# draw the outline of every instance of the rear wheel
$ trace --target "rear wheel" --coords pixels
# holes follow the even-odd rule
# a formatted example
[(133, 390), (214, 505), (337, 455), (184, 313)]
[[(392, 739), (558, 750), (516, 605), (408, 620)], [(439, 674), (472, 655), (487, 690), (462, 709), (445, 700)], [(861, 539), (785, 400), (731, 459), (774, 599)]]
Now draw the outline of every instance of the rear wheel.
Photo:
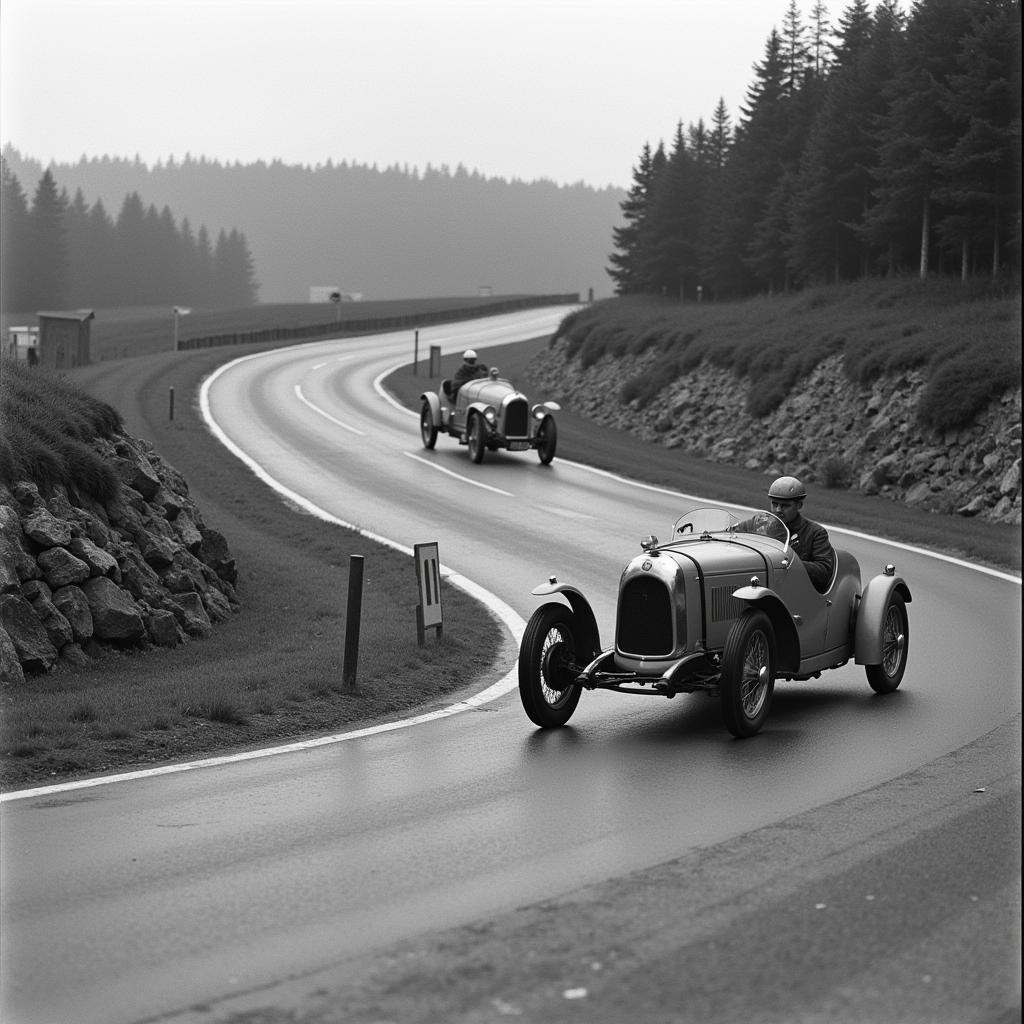
[(430, 405), (426, 400), (422, 404), (420, 419), (420, 424), (422, 443), (426, 449), (434, 449), (438, 433), (437, 427), (434, 424), (433, 416)]
[(470, 415), (467, 432), (467, 440), (469, 456), (472, 462), (478, 464), (482, 462), (486, 446), (484, 424), (482, 417), (477, 412)]
[(740, 616), (729, 631), (722, 657), (722, 667), (719, 687), (723, 718), (728, 729), (737, 739), (752, 736), (760, 731), (767, 716), (774, 690), (775, 674), (775, 645), (774, 632), (768, 616), (762, 611), (748, 607)]
[(519, 691), (524, 710), (532, 722), (543, 729), (562, 726), (569, 720), (579, 701), (582, 688), (576, 683), (577, 631), (574, 613), (564, 605), (552, 602), (538, 607), (527, 624), (520, 647), (519, 666)]
[(894, 692), (901, 683), (908, 660), (909, 646), (909, 621), (904, 598), (895, 590), (889, 597), (882, 622), (881, 632), (882, 662), (876, 665), (866, 665), (865, 670), (869, 684), (876, 693), (882, 694)]
[(557, 445), (557, 426), (552, 416), (545, 416), (538, 428), (537, 434), (538, 440), (537, 449), (540, 461), (544, 465), (548, 465), (554, 459)]

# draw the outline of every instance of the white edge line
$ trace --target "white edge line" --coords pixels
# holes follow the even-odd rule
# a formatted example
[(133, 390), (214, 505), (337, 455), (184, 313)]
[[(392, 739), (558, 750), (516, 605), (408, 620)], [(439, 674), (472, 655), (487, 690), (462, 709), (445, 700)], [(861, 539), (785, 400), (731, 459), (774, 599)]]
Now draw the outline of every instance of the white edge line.
[[(517, 684), (517, 664), (511, 670), (483, 691), (446, 707), (410, 718), (283, 745), (106, 776), (97, 777), (0, 794), (0, 803), (39, 798), (111, 784), (145, 779), (197, 769), (226, 765), (281, 754), (301, 751), (422, 724), (487, 704), (509, 693)], [(413, 549), (338, 518), (275, 480), (228, 437), (212, 417), (209, 404), (209, 388), (220, 374), (236, 364), (268, 354), (257, 353), (236, 359), (220, 367), (204, 380), (200, 390), (200, 409), (209, 429), (226, 448), (248, 466), (257, 477), (292, 502), (318, 518), (354, 531), (361, 536), (412, 557)], [(443, 564), (440, 570), (442, 577), (484, 605), (510, 631), (518, 649), (526, 623), (505, 601)]]
[(515, 497), (512, 493), (472, 479), (464, 476), (444, 467), (438, 465), (416, 454), (406, 451), (404, 455), (430, 468), (446, 474), (461, 482), (473, 485), (500, 495), (510, 497)]
[[(113, 775), (0, 794), (0, 803), (36, 798), (121, 782), (131, 781), (310, 749), (426, 723), (492, 702), (510, 692), (517, 684), (517, 664), (492, 685), (479, 693), (449, 706), (411, 718), (284, 745)], [(319, 518), (351, 530), (368, 539), (408, 555), (414, 555), (413, 549), (339, 519), (277, 482), (230, 440), (213, 419), (209, 409), (208, 388), (220, 373), (241, 362), (271, 354), (266, 352), (244, 356), (223, 365), (203, 381), (200, 391), (200, 409), (212, 433), (263, 481), (293, 502)], [(443, 578), (484, 604), (510, 631), (518, 647), (525, 629), (525, 621), (503, 600), (442, 564), (440, 570)], [(1021, 577), (929, 550), (839, 527), (828, 526), (828, 530), (876, 543), (884, 543), (896, 548), (979, 572), (1021, 586)], [(562, 459), (568, 465), (630, 486), (704, 503), (723, 504), (717, 501), (630, 479), (615, 473)], [(379, 375), (374, 382), (374, 389), (396, 408), (412, 415), (416, 415), (386, 392), (380, 382), (394, 370), (406, 365), (404, 361)], [(408, 456), (429, 465), (425, 460), (406, 452)]]
[(294, 384), (294, 392), (297, 398), (313, 411), (317, 413), (332, 423), (359, 436), (366, 436), (365, 432), (349, 425), (331, 415), (316, 405), (305, 396), (303, 392), (300, 384)]

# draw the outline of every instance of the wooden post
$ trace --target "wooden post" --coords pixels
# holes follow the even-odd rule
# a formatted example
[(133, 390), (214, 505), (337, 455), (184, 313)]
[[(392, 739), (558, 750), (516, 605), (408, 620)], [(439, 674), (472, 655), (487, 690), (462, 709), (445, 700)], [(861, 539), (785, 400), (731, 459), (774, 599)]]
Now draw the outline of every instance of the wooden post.
[(174, 388), (172, 385), (169, 389), (169, 420), (173, 421), (174, 417)]
[(356, 686), (363, 580), (364, 557), (359, 555), (351, 555), (350, 560), (343, 670), (343, 689), (350, 692), (355, 691)]

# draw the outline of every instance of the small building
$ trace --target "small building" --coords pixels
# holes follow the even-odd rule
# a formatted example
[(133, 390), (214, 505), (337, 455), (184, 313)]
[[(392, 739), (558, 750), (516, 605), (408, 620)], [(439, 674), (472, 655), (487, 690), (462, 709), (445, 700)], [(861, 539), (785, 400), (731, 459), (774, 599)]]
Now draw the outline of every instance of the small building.
[(39, 324), (39, 364), (50, 369), (65, 369), (90, 363), (90, 323), (96, 314), (91, 310), (75, 310), (71, 311), (41, 311), (37, 313)]
[(16, 326), (8, 328), (8, 341), (4, 353), (8, 358), (34, 365), (38, 364), (39, 348), (39, 332), (38, 327), (22, 326)]

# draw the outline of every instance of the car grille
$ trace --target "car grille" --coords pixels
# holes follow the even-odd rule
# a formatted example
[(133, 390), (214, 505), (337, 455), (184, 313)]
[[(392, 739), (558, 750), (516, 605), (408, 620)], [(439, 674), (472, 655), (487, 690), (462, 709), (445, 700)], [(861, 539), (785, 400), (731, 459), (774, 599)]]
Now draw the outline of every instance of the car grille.
[(505, 423), (504, 432), (507, 437), (526, 437), (529, 433), (529, 409), (527, 401), (517, 399), (508, 403), (505, 408)]
[(669, 657), (674, 651), (672, 595), (667, 587), (658, 579), (648, 576), (638, 576), (626, 581), (619, 594), (616, 645), (621, 654), (652, 657)]

